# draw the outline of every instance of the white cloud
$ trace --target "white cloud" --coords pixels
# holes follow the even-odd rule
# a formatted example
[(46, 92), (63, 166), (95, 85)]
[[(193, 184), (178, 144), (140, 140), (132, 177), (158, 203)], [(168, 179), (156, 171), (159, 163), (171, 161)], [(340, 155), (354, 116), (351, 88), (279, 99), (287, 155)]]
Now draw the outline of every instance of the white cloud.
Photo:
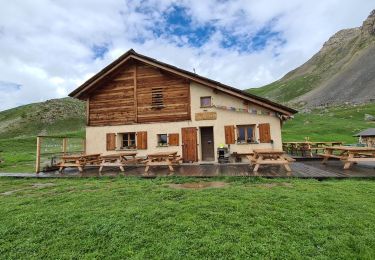
[[(2, 2), (0, 12), (0, 110), (31, 102), (64, 96), (130, 48), (147, 55), (191, 71), (195, 68), (197, 73), (239, 88), (245, 88), (259, 86), (272, 82), (311, 57), (333, 33), (344, 28), (360, 26), (373, 7), (372, 0), (350, 0), (346, 1), (332, 0), (303, 1), (297, 0), (284, 1), (272, 0), (265, 1), (251, 0), (218, 1), (214, 0), (199, 1), (195, 0), (130, 1), (114, 0), (101, 1), (87, 0), (80, 1), (70, 0), (63, 1), (41, 0), (30, 1), (15, 0)], [(201, 47), (193, 47), (186, 35), (157, 34), (155, 27), (168, 28), (163, 13), (173, 9), (173, 5), (183, 5), (192, 22), (191, 26), (198, 28), (208, 24), (219, 28)], [(239, 36), (245, 45), (260, 29), (270, 25), (273, 31), (277, 31), (286, 42), (282, 44), (278, 41), (270, 41), (264, 49), (253, 52), (241, 52), (235, 45), (224, 49), (221, 42), (228, 39), (228, 33)], [(96, 57), (92, 46), (106, 46), (108, 50), (102, 59)]]

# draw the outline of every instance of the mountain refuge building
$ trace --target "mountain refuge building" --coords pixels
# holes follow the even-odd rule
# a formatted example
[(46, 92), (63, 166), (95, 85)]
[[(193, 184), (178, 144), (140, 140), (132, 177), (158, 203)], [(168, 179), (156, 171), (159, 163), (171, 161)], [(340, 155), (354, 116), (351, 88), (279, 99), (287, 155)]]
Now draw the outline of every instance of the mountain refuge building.
[(151, 153), (176, 151), (182, 156), (183, 162), (205, 162), (218, 160), (217, 149), (225, 146), (231, 154), (249, 153), (254, 149), (282, 149), (282, 141), (281, 132), (282, 122), (293, 116), (297, 111), (282, 105), (173, 66), (140, 54), (131, 49), (72, 92), (69, 96), (86, 101), (87, 116), (86, 139), (86, 152), (106, 154), (127, 151), (136, 151), (138, 156), (146, 156)]
[(375, 128), (370, 128), (356, 134), (355, 136), (359, 138), (359, 143), (369, 147), (375, 147)]

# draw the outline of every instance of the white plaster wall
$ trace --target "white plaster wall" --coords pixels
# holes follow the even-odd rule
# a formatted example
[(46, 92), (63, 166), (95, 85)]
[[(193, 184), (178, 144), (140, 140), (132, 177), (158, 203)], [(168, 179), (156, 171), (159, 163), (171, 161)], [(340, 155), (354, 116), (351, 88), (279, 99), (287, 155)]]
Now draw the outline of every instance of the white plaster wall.
[[(216, 93), (210, 88), (195, 83), (191, 83), (191, 121), (170, 122), (160, 123), (151, 123), (132, 125), (110, 126), (93, 127), (87, 126), (86, 131), (87, 146), (86, 144), (87, 153), (102, 153), (104, 154), (113, 153), (113, 151), (106, 151), (106, 133), (119, 133), (128, 132), (147, 131), (148, 150), (137, 150), (139, 156), (145, 156), (150, 153), (169, 151), (176, 151), (182, 156), (181, 137), (181, 128), (186, 127), (198, 127), (212, 126), (214, 130), (214, 143), (215, 149), (221, 144), (225, 144), (224, 125), (242, 125), (266, 123), (270, 124), (271, 139), (275, 142), (273, 144), (269, 143), (257, 144), (234, 144), (230, 145), (230, 152), (239, 152), (243, 153), (250, 152), (254, 149), (260, 149), (269, 148), (282, 149), (281, 130), (279, 117), (266, 115), (257, 115), (241, 112), (230, 111), (216, 108), (200, 108), (200, 97), (205, 96), (212, 96), (212, 104), (242, 108), (247, 108), (241, 99), (220, 92)], [(157, 147), (157, 134), (168, 134), (170, 133), (179, 133), (180, 141), (180, 146), (162, 147)], [(217, 120), (209, 120), (195, 121), (195, 113), (204, 111), (217, 112)], [(198, 129), (198, 157), (201, 161), (200, 137), (200, 133)], [(256, 141), (259, 137), (258, 128), (256, 128)], [(120, 145), (120, 136), (118, 135), (117, 144), (119, 148)], [(259, 107), (251, 105), (251, 108), (262, 109)], [(268, 111), (264, 108), (263, 111)]]

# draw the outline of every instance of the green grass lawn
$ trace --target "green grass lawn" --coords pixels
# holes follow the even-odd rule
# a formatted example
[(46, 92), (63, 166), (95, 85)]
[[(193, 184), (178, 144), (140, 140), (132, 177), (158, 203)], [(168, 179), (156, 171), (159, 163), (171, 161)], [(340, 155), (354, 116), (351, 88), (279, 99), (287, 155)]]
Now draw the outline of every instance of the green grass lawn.
[(306, 137), (310, 137), (310, 141), (342, 141), (346, 143), (358, 143), (358, 138), (352, 136), (355, 134), (368, 128), (375, 128), (375, 122), (367, 121), (364, 120), (364, 115), (367, 114), (375, 115), (375, 103), (370, 104), (368, 104), (357, 106), (344, 106), (332, 107), (328, 109), (316, 109), (309, 113), (299, 113), (295, 115), (295, 118), (286, 122), (283, 127), (282, 132), (283, 141), (302, 141)]
[(0, 178), (0, 258), (9, 259), (39, 258), (50, 259), (136, 258), (141, 259), (155, 258), (160, 259), (235, 258), (298, 259), (307, 258), (330, 259), (371, 259), (375, 254), (375, 182), (367, 180), (324, 181), (306, 180), (268, 180), (256, 178), (217, 178), (211, 180), (228, 182), (228, 186), (223, 188), (191, 189), (174, 189), (167, 186), (172, 183), (209, 181), (204, 179), (168, 178), (150, 180), (133, 178), (97, 179), (16, 179)]
[[(36, 144), (36, 137), (23, 137), (21, 138), (0, 138), (0, 157), (5, 161), (0, 164), (0, 172), (35, 172)], [(85, 134), (82, 130), (78, 132), (69, 132), (61, 135), (72, 137), (78, 137), (83, 138)]]

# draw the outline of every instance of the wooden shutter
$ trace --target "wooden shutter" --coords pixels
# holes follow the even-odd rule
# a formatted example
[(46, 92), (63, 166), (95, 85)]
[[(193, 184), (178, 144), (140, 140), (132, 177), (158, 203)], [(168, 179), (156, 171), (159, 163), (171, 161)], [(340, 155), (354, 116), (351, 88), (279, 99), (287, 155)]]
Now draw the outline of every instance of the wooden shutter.
[(116, 149), (116, 134), (114, 133), (107, 133), (106, 136), (106, 150), (108, 151), (112, 151)]
[(233, 125), (228, 125), (230, 126), (225, 126), (225, 143), (228, 144), (234, 144), (235, 142), (235, 129)]
[(258, 129), (259, 127), (259, 139), (260, 143), (270, 143), (271, 141), (270, 129), (270, 125), (269, 123), (265, 123), (263, 124), (259, 124)]
[(171, 146), (179, 146), (179, 134), (177, 133), (171, 133), (173, 134), (169, 134), (168, 137), (168, 145)]
[(136, 142), (137, 140), (136, 146), (137, 144), (137, 149), (147, 149), (147, 131), (139, 131), (141, 132), (137, 132), (137, 138)]

